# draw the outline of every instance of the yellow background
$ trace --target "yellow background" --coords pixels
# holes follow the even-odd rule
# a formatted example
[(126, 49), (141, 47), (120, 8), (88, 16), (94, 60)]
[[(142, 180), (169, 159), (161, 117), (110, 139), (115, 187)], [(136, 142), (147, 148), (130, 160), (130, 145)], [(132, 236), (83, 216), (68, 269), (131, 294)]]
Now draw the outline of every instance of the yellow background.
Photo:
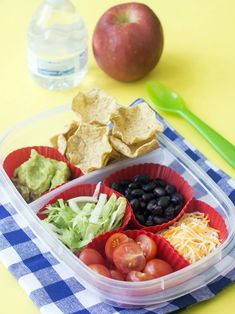
[[(115, 81), (108, 77), (97, 67), (90, 48), (89, 61), (89, 71), (79, 88), (68, 91), (48, 91), (41, 88), (32, 81), (27, 73), (26, 52), (26, 34), (31, 15), (41, 1), (37, 0), (0, 0), (0, 28), (1, 32), (0, 59), (1, 64), (0, 75), (0, 133), (17, 121), (58, 105), (71, 102), (78, 89), (86, 89), (94, 87), (100, 87), (116, 97), (120, 103), (127, 104), (139, 97), (145, 97), (144, 86), (147, 79), (156, 79), (173, 88), (181, 94), (192, 111), (231, 142), (235, 143), (235, 102), (235, 1), (231, 0), (154, 0), (142, 1), (153, 9), (161, 20), (165, 37), (165, 45), (163, 55), (157, 67), (145, 79), (132, 83), (123, 83)], [(0, 264), (0, 314), (7, 314), (37, 314), (38, 310), (6, 269)], [(163, 113), (162, 115), (187, 139), (199, 149), (205, 156), (231, 176), (235, 175), (234, 171), (206, 142), (189, 124), (178, 117)], [(232, 313), (235, 306), (235, 286), (231, 285), (212, 300), (199, 304), (183, 312), (189, 314), (226, 313)], [(92, 33), (97, 20), (105, 10), (111, 6), (120, 2), (112, 0), (106, 1), (88, 0), (82, 1), (74, 0), (88, 27), (91, 42)]]

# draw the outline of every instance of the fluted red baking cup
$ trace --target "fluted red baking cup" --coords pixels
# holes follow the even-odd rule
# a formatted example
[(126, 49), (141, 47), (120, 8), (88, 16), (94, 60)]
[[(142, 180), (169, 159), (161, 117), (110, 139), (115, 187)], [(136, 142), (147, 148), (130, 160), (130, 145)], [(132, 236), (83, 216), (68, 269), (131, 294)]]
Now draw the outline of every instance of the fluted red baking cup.
[[(148, 236), (154, 240), (157, 245), (157, 254), (156, 258), (162, 259), (163, 260), (170, 264), (174, 271), (180, 270), (181, 269), (189, 265), (189, 261), (185, 260), (183, 256), (177, 251), (175, 249), (167, 240), (160, 236), (156, 234), (142, 230), (126, 230), (121, 232), (125, 234), (130, 238), (134, 239), (141, 234), (144, 234)], [(98, 237), (94, 238), (86, 247), (95, 249), (100, 252), (103, 257), (105, 257), (105, 246), (106, 242), (110, 236), (117, 232), (114, 230), (110, 231), (103, 234)]]
[(177, 191), (183, 195), (185, 201), (184, 206), (178, 215), (173, 219), (167, 222), (160, 225), (150, 226), (148, 227), (140, 224), (137, 220), (133, 213), (130, 223), (130, 227), (134, 229), (143, 229), (149, 232), (154, 232), (154, 233), (171, 225), (180, 218), (183, 214), (187, 206), (189, 201), (193, 199), (194, 195), (192, 188), (186, 180), (174, 170), (166, 166), (158, 164), (150, 163), (145, 163), (143, 164), (139, 164), (128, 167), (114, 173), (107, 177), (104, 181), (104, 185), (111, 187), (112, 183), (117, 183), (124, 179), (133, 180), (134, 176), (140, 174), (144, 174), (144, 173), (149, 175), (151, 179), (155, 179), (159, 178), (165, 180), (167, 183), (175, 185), (177, 189)]
[[(37, 213), (38, 217), (42, 220), (46, 218), (48, 216), (45, 214), (41, 214), (42, 211), (46, 210), (46, 206), (55, 203), (58, 199), (62, 199), (65, 201), (80, 196), (93, 196), (94, 192), (95, 192), (96, 184), (81, 184), (70, 188), (59, 194), (55, 197), (50, 200), (47, 205), (42, 208)], [(125, 228), (128, 224), (131, 218), (132, 214), (132, 209), (129, 203), (127, 201), (127, 204), (121, 227), (115, 230), (121, 230)], [(118, 197), (122, 196), (121, 194), (116, 191), (113, 190), (106, 186), (102, 185), (101, 185), (100, 189), (100, 193), (102, 193), (106, 194), (108, 199), (110, 198), (113, 193)]]
[(29, 160), (32, 148), (33, 149), (37, 151), (37, 152), (45, 157), (53, 159), (58, 161), (62, 161), (66, 163), (70, 169), (71, 171), (71, 178), (69, 179), (74, 179), (79, 177), (83, 175), (82, 171), (78, 168), (73, 165), (56, 149), (52, 147), (46, 146), (33, 146), (31, 147), (24, 147), (16, 150), (10, 153), (5, 159), (3, 163), (3, 167), (8, 176), (12, 179), (15, 170), (22, 164), (28, 160)]
[(188, 204), (186, 210), (186, 212), (198, 212), (196, 211), (203, 213), (207, 216), (208, 216), (209, 222), (209, 226), (219, 231), (219, 234), (218, 234), (220, 242), (222, 243), (227, 239), (228, 233), (225, 221), (224, 220), (220, 214), (212, 207), (208, 204), (202, 201), (198, 200), (191, 200)]

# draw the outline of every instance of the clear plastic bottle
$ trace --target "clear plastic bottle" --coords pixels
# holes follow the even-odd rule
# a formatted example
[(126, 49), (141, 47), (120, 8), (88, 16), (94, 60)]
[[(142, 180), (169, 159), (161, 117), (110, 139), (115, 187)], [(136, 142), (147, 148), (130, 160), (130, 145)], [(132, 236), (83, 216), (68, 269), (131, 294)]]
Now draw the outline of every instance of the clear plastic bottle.
[(29, 70), (34, 80), (42, 87), (52, 90), (59, 90), (71, 88), (77, 86), (83, 78), (87, 72), (88, 46), (87, 30), (83, 21), (73, 4), (68, 0), (44, 0), (41, 6), (37, 9), (32, 18), (28, 32), (28, 64)]

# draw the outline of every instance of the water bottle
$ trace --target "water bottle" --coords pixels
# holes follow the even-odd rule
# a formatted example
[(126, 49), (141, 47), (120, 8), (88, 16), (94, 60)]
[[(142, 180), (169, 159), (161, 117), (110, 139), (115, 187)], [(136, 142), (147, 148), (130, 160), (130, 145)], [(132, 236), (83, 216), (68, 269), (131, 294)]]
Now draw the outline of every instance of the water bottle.
[(71, 88), (77, 86), (81, 82), (87, 71), (88, 49), (88, 44), (87, 31), (84, 23), (73, 4), (68, 0), (45, 0), (33, 15), (28, 32), (28, 65), (29, 71), (34, 80), (41, 86), (50, 90), (59, 90)]

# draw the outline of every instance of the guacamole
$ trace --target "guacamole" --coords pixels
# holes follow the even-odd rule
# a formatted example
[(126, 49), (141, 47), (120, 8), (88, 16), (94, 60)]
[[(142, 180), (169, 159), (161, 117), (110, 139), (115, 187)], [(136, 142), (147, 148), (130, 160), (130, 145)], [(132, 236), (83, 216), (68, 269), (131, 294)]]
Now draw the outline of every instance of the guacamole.
[(38, 198), (44, 193), (67, 181), (71, 174), (70, 170), (66, 163), (61, 161), (54, 160), (43, 156), (39, 154), (36, 150), (32, 149), (31, 154), (29, 160), (20, 165), (14, 172), (14, 175), (12, 180), (18, 190), (25, 200), (27, 202), (31, 202)]

